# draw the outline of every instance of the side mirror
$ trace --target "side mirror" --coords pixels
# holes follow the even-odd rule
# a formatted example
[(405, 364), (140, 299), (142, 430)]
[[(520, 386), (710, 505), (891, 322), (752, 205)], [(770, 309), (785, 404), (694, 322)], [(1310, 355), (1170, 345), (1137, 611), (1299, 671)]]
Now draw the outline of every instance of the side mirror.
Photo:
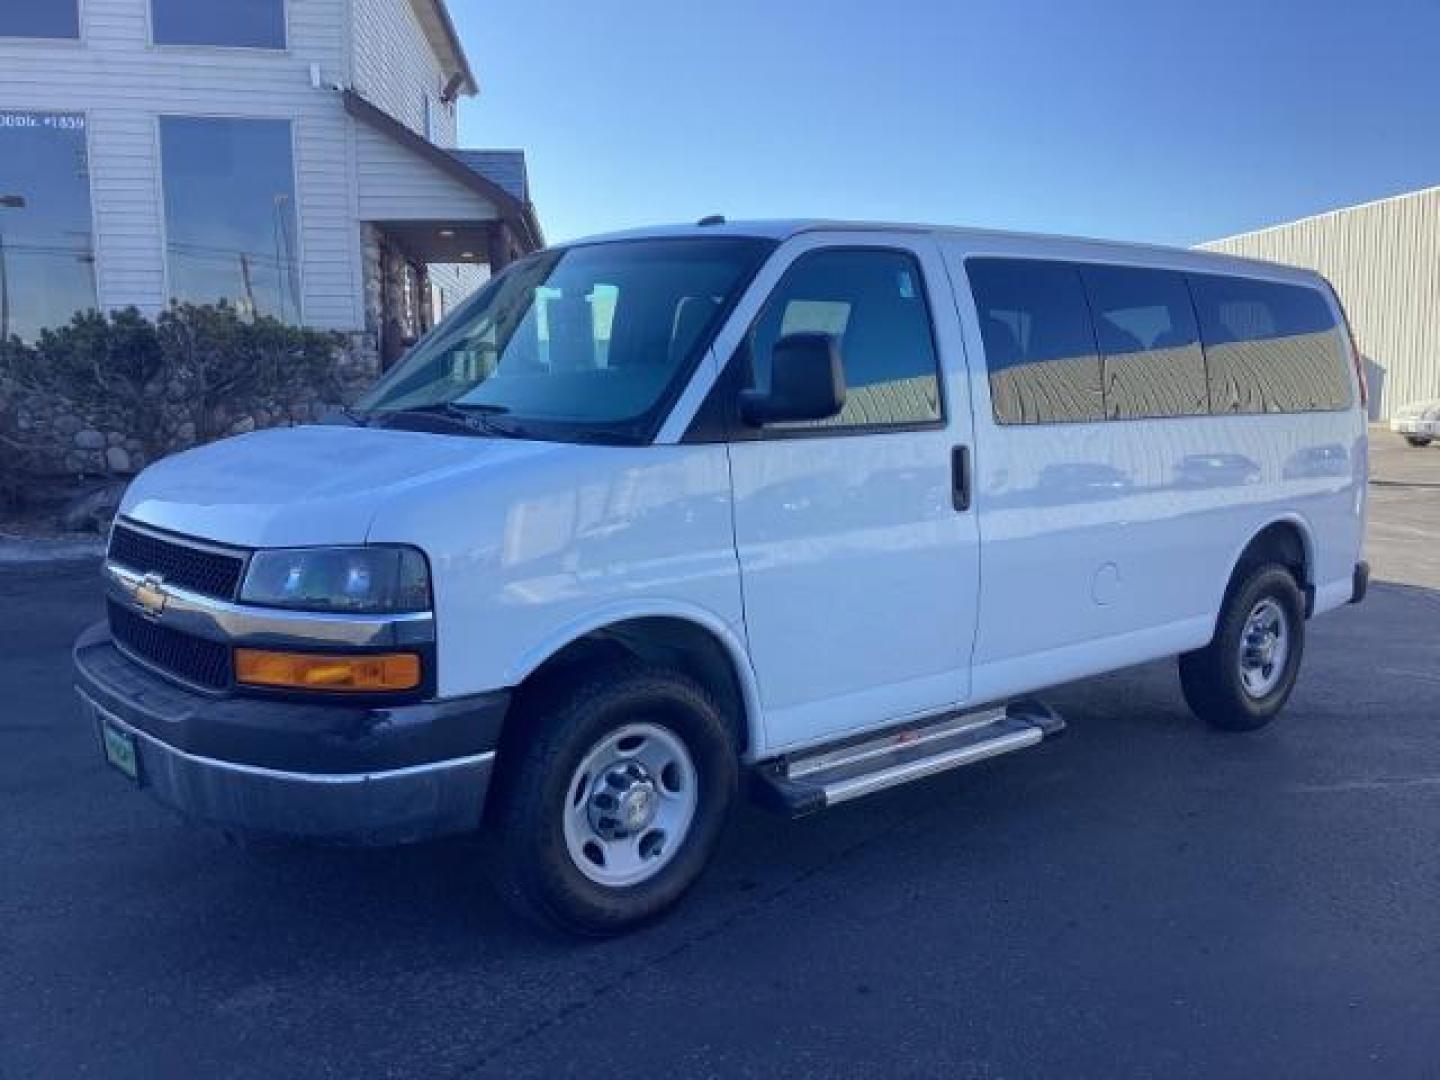
[(837, 415), (844, 406), (846, 391), (841, 354), (837, 337), (821, 333), (805, 332), (786, 335), (778, 340), (772, 348), (770, 387), (768, 391), (744, 390), (740, 398), (741, 413), (746, 422), (757, 426), (765, 423), (824, 420)]

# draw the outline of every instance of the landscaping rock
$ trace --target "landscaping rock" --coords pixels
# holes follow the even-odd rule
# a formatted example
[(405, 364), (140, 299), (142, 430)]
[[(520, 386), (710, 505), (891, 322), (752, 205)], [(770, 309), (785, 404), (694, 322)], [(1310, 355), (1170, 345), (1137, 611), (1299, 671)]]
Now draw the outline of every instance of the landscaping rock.
[(103, 534), (107, 530), (117, 511), (126, 486), (124, 481), (108, 481), (81, 491), (62, 511), (61, 520), (68, 531), (91, 531)]
[(110, 446), (105, 453), (106, 466), (111, 472), (120, 473), (129, 473), (132, 467), (130, 453), (123, 448), (123, 446)]
[(76, 433), (73, 439), (75, 447), (81, 450), (103, 450), (107, 444), (105, 435), (93, 429), (85, 429)]

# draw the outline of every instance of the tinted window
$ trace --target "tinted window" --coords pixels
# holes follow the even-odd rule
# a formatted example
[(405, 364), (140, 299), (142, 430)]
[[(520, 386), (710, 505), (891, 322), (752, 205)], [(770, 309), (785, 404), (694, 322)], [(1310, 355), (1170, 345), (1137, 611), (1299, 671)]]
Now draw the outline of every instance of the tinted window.
[(175, 299), (197, 303), (231, 302), (245, 314), (259, 314), (298, 323), (301, 313), (294, 180), (289, 122), (276, 120), (165, 117), (161, 121), (162, 158), (169, 293)]
[(158, 44), (172, 44), (281, 49), (285, 47), (285, 0), (152, 0), (152, 39)]
[(801, 332), (820, 332), (839, 338), (846, 380), (846, 404), (838, 416), (814, 423), (782, 426), (849, 427), (932, 422), (941, 419), (937, 362), (919, 266), (909, 254), (876, 250), (839, 249), (813, 252), (798, 259), (779, 284), (752, 332), (751, 351), (754, 386), (768, 387), (771, 349), (781, 336)]
[(1351, 401), (1350, 375), (1344, 342), (1331, 310), (1321, 293), (1313, 288), (1205, 274), (1189, 276), (1207, 359), (1212, 411), (1218, 414), (1315, 411), (1347, 408)]
[(1209, 412), (1205, 365), (1189, 291), (1182, 275), (1171, 271), (1110, 266), (1086, 265), (1081, 269), (1101, 357), (1106, 417), (1117, 419), (1201, 415)]
[(74, 39), (79, 37), (78, 0), (3, 0), (0, 4), (0, 36)]
[(76, 311), (96, 307), (90, 195), (86, 143), (86, 123), (84, 115), (0, 110), (0, 287), (0, 341), (14, 335), (33, 343), (41, 330), (67, 324)]
[(1105, 416), (1101, 366), (1079, 270), (1070, 264), (1030, 260), (979, 258), (966, 262), (982, 330), (995, 420), (1003, 425), (1102, 420)]

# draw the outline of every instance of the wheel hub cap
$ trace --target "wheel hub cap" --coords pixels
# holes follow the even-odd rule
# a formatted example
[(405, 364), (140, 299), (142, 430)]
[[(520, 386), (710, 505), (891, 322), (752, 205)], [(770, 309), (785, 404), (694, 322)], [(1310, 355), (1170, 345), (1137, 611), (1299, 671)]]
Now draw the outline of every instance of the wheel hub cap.
[(659, 798), (655, 783), (644, 766), (637, 761), (631, 761), (607, 770), (601, 783), (596, 785), (589, 802), (589, 819), (596, 833), (608, 840), (622, 839), (644, 830), (655, 819)]

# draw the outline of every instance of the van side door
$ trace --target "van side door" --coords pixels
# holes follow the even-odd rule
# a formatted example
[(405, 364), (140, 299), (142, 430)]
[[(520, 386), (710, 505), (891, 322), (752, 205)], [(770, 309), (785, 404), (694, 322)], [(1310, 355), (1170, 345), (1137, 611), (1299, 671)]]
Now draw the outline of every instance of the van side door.
[(967, 698), (978, 585), (977, 527), (967, 499), (970, 410), (958, 320), (938, 247), (924, 235), (864, 234), (828, 238), (807, 233), (784, 244), (757, 285), (773, 283), (733, 355), (730, 386), (767, 388), (771, 349), (783, 335), (816, 331), (838, 339), (847, 387), (843, 411), (827, 420), (768, 424), (733, 423), (729, 441), (736, 539), (748, 640), (763, 706), (769, 750), (789, 749), (955, 705)]

